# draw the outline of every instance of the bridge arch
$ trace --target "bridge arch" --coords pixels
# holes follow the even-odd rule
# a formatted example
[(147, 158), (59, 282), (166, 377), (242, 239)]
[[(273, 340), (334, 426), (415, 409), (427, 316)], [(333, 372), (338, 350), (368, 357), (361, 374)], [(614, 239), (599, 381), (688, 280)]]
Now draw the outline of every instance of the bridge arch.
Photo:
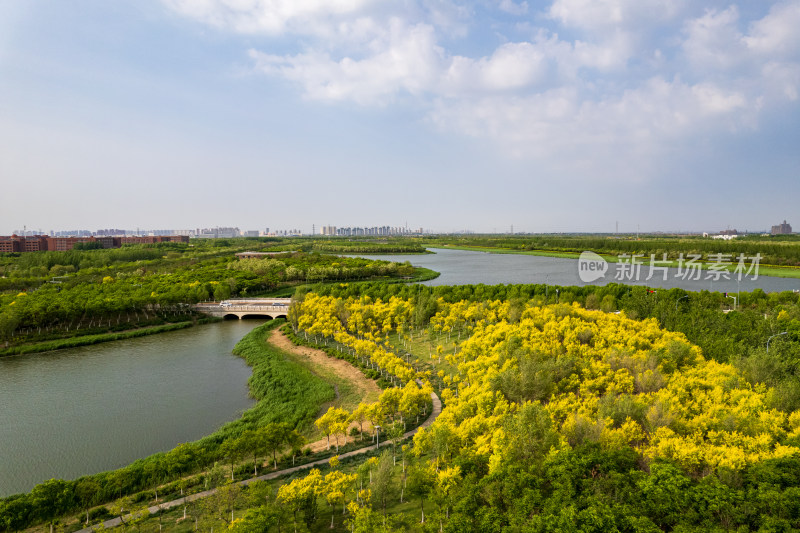
[(259, 319), (267, 318), (271, 320), (272, 320), (277, 317), (268, 314), (252, 313), (242, 313), (239, 318), (242, 319), (248, 319), (261, 318)]

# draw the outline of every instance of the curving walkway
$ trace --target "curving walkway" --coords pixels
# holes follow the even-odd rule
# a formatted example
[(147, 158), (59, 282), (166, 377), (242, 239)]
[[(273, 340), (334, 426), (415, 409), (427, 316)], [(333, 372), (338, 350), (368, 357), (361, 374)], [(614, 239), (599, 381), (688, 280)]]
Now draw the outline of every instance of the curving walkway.
[[(237, 484), (244, 486), (257, 481), (266, 481), (307, 469), (328, 464), (329, 459), (323, 459), (273, 472), (237, 482)], [(215, 493), (218, 489), (212, 489), (193, 494), (146, 508), (151, 515), (160, 511), (172, 509), (193, 501), (207, 497)], [(441, 399), (432, 391), (431, 396), (433, 407), (427, 419), (418, 427), (405, 433), (402, 438), (409, 438), (416, 434), (420, 429), (430, 426), (442, 411)], [(118, 517), (77, 531), (76, 533), (90, 533), (97, 530), (116, 527), (121, 524), (122, 520)], [(372, 444), (368, 446), (338, 455), (341, 459), (363, 454), (372, 449)], [(384, 441), (378, 445), (387, 446), (391, 441)], [(128, 515), (124, 517), (127, 521), (132, 516)]]
[[(282, 350), (299, 356), (312, 368), (323, 367), (354, 386), (364, 401), (373, 401), (377, 399), (382, 391), (375, 381), (366, 377), (359, 369), (344, 360), (328, 356), (324, 351), (306, 346), (295, 344), (277, 327), (272, 332), (269, 338), (269, 343)], [(307, 444), (313, 453), (328, 449), (327, 438), (323, 438)], [(327, 402), (321, 408), (318, 416), (322, 416), (333, 402)], [(336, 398), (339, 398), (338, 385), (334, 385), (336, 389)], [(354, 421), (348, 429), (359, 426)]]

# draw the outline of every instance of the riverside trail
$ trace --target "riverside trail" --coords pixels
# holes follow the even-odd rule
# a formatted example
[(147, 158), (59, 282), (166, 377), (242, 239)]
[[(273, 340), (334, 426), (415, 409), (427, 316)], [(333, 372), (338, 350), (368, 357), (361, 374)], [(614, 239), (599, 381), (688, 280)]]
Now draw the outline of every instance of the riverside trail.
[[(375, 382), (367, 378), (356, 368), (343, 360), (332, 358), (320, 350), (294, 344), (282, 333), (278, 330), (274, 330), (270, 338), (269, 342), (282, 350), (289, 351), (307, 358), (312, 363), (325, 366), (341, 377), (347, 379), (365, 393), (372, 392), (372, 387), (380, 391)], [(241, 487), (257, 481), (267, 481), (303, 470), (328, 464), (329, 457), (308, 463), (272, 472), (237, 482)], [(177, 507), (187, 503), (205, 498), (218, 492), (215, 488), (151, 506), (146, 509), (150, 515)], [(411, 438), (422, 428), (429, 427), (441, 413), (442, 407), (441, 401), (437, 395), (431, 392), (432, 411), (426, 420), (416, 428), (405, 433), (403, 439)], [(74, 533), (91, 533), (97, 530), (112, 528), (121, 525), (122, 519), (118, 517), (79, 530)], [(361, 448), (339, 455), (340, 459), (361, 455), (375, 447), (371, 444)], [(321, 439), (310, 444), (312, 451), (320, 451), (326, 447), (326, 439)], [(383, 446), (391, 445), (389, 440), (379, 444)], [(122, 517), (127, 521), (132, 515)]]

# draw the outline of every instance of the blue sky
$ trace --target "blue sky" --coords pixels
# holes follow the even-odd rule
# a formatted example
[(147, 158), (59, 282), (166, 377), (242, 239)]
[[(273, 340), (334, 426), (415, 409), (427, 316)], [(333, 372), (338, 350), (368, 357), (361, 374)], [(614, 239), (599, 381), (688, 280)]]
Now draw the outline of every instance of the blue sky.
[(3, 184), (0, 235), (16, 229), (187, 228), (234, 225), (244, 229), (390, 225), (452, 230), (557, 232), (591, 231), (636, 231), (763, 229), (786, 219), (800, 228), (800, 38), (800, 0), (584, 0), (452, 2), (448, 0), (200, 0), (74, 1), (6, 0), (0, 4), (0, 174)]

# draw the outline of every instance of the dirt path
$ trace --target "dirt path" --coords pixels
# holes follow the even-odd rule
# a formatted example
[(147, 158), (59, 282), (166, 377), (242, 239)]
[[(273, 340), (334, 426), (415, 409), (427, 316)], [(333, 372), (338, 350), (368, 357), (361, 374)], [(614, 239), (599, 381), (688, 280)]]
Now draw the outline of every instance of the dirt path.
[[(372, 396), (376, 398), (380, 394), (381, 390), (374, 381), (367, 378), (356, 368), (345, 361), (328, 356), (323, 351), (303, 346), (294, 345), (289, 338), (277, 329), (272, 332), (269, 339), (270, 343), (283, 350), (306, 358), (309, 363), (318, 367), (323, 367), (332, 371), (338, 376), (349, 381), (357, 387), (362, 397)], [(316, 466), (321, 466), (328, 463), (328, 459), (322, 459), (303, 465), (289, 468), (237, 482), (241, 485), (246, 485), (255, 481), (268, 480)], [(150, 514), (184, 505), (188, 502), (201, 499), (216, 493), (216, 488), (190, 495), (183, 498), (159, 504), (148, 508)], [(410, 438), (421, 428), (430, 426), (442, 410), (441, 401), (435, 393), (431, 393), (432, 411), (428, 417), (419, 427), (405, 433), (403, 438)], [(121, 522), (119, 517), (77, 531), (76, 533), (92, 533), (101, 528), (105, 529), (119, 526)], [(327, 439), (322, 439), (308, 445), (316, 453), (327, 448)], [(365, 447), (341, 454), (341, 458), (363, 454), (372, 448), (372, 444)], [(390, 445), (389, 441), (379, 443), (383, 446)], [(350, 427), (358, 427), (355, 423)]]
[[(329, 356), (321, 350), (308, 347), (295, 345), (291, 340), (278, 329), (274, 329), (269, 338), (269, 342), (280, 349), (302, 357), (310, 365), (317, 368), (322, 367), (331, 371), (339, 377), (355, 386), (360, 397), (376, 399), (380, 395), (381, 390), (374, 380), (368, 378), (358, 369), (346, 361)], [(317, 452), (327, 448), (327, 439), (322, 439), (309, 444), (312, 452)], [(350, 427), (359, 427), (354, 422)], [(332, 437), (331, 442), (334, 446), (334, 438)]]
[(358, 369), (344, 360), (331, 357), (321, 350), (293, 344), (291, 340), (278, 329), (273, 329), (268, 342), (281, 349), (303, 357), (315, 367), (323, 367), (332, 371), (338, 376), (356, 386), (359, 391), (359, 395), (365, 398), (371, 395), (375, 400), (380, 395), (381, 390), (374, 380), (368, 378)]
[[(237, 482), (241, 485), (246, 485), (255, 481), (270, 480), (281, 476), (317, 466), (322, 466), (328, 463), (328, 459), (323, 459), (303, 465), (289, 468)], [(215, 493), (217, 488), (190, 495), (183, 498), (162, 503), (148, 508), (150, 514), (184, 505), (188, 502), (198, 500), (209, 496)], [(421, 428), (430, 426), (441, 412), (442, 408), (441, 401), (435, 393), (431, 393), (433, 408), (431, 413), (425, 422), (420, 427), (404, 433), (404, 438), (410, 438)], [(120, 518), (118, 517), (80, 530), (74, 533), (92, 533), (100, 529), (109, 529), (120, 525)], [(366, 453), (372, 446), (366, 447), (342, 454), (339, 458), (344, 458)], [(391, 445), (390, 440), (379, 443), (383, 446)]]

